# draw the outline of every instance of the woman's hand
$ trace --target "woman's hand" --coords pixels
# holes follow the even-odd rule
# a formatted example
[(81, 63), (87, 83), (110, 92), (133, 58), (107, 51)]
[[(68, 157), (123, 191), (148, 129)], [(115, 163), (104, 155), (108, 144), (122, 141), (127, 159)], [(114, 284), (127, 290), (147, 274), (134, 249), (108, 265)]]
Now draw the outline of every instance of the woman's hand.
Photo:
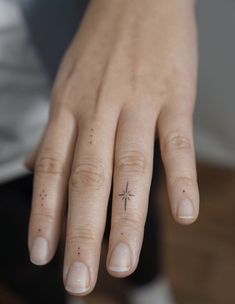
[(29, 231), (29, 246), (32, 262), (39, 265), (47, 264), (54, 256), (60, 235), (65, 207), (68, 199), (67, 233), (64, 266), (64, 280), (66, 288), (72, 294), (87, 294), (94, 288), (98, 271), (101, 245), (106, 220), (107, 204), (113, 179), (113, 190), (112, 220), (107, 261), (107, 268), (111, 275), (118, 277), (126, 277), (134, 271), (138, 263), (147, 211), (150, 186), (152, 174), (154, 140), (159, 137), (162, 156), (165, 168), (170, 202), (173, 215), (177, 222), (184, 224), (191, 224), (198, 217), (199, 199), (195, 163), (195, 156), (192, 131), (192, 117), (195, 98), (197, 71), (197, 57), (196, 30), (193, 1), (187, 0), (178, 1), (154, 0), (92, 0), (80, 30), (74, 39), (63, 61), (53, 90), (51, 110), (48, 124), (36, 156), (33, 200)]

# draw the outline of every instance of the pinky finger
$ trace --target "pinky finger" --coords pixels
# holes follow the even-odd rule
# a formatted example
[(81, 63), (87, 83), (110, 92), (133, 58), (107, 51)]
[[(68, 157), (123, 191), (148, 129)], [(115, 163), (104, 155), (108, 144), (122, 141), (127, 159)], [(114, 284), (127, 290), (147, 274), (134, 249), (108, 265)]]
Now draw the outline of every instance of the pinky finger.
[(194, 144), (193, 141), (192, 115), (188, 112), (184, 113), (180, 112), (178, 109), (173, 108), (169, 109), (165, 109), (160, 115), (158, 123), (158, 128), (159, 132), (161, 153), (166, 175), (167, 187), (172, 213), (176, 221), (182, 224), (190, 224), (195, 221), (198, 216), (199, 210), (199, 193), (197, 181), (196, 165)]

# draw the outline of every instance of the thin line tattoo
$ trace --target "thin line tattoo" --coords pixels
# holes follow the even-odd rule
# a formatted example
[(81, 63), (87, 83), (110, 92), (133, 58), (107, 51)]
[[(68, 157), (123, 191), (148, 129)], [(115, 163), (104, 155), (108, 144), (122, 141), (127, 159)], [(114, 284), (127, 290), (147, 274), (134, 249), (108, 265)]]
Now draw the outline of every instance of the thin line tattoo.
[(123, 191), (121, 194), (118, 195), (123, 198), (121, 199), (125, 201), (124, 206), (125, 212), (127, 208), (127, 201), (132, 199), (131, 198), (131, 197), (136, 195), (132, 194), (130, 190), (128, 190), (128, 180), (126, 184), (126, 189), (124, 190)]

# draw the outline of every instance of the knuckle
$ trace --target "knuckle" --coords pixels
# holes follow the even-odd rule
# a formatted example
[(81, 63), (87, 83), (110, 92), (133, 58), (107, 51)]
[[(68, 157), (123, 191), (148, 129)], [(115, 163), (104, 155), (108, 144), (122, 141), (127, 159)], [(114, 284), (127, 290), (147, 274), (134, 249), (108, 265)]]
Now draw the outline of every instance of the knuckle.
[(36, 163), (35, 170), (36, 173), (40, 173), (53, 174), (60, 175), (63, 173), (64, 169), (61, 163), (58, 159), (51, 157), (42, 157), (38, 159)]
[(179, 184), (183, 185), (188, 188), (190, 188), (194, 186), (196, 181), (195, 180), (194, 178), (187, 176), (181, 176), (177, 177), (171, 180), (173, 181), (170, 181), (170, 184), (175, 185), (179, 185)]
[(47, 223), (54, 223), (55, 221), (55, 216), (50, 212), (41, 212), (38, 211), (33, 213), (32, 212), (31, 216), (34, 222)]
[(144, 172), (147, 166), (147, 161), (145, 156), (143, 152), (136, 150), (130, 150), (122, 153), (120, 157), (116, 160), (115, 165), (115, 171), (119, 172), (123, 172), (123, 173), (127, 172), (140, 174)]
[(135, 231), (139, 231), (143, 226), (143, 218), (139, 215), (135, 214), (137, 215), (127, 216), (120, 216), (114, 219), (113, 222), (113, 226), (118, 228), (119, 229), (121, 227), (125, 227), (129, 230)]
[(71, 190), (79, 190), (83, 188), (83, 187), (95, 189), (99, 189), (104, 185), (105, 179), (104, 167), (102, 163), (101, 162), (97, 162), (91, 161), (87, 160), (89, 161), (84, 161), (74, 166), (70, 179), (70, 182), (69, 182)]
[(59, 86), (55, 87), (54, 87), (51, 94), (52, 104), (52, 105), (56, 104), (58, 107), (59, 103), (60, 105), (62, 100), (63, 100), (64, 94), (64, 87), (60, 86), (62, 87), (57, 87)]
[(170, 136), (169, 134), (163, 142), (163, 146), (162, 146), (164, 153), (168, 153), (172, 151), (183, 150), (191, 150), (192, 148), (192, 140), (188, 137), (184, 135), (178, 134), (171, 134)]
[(71, 92), (70, 85), (70, 77), (63, 82), (62, 84), (61, 82), (58, 84), (59, 83), (55, 83), (51, 93), (52, 104), (58, 104), (56, 105), (63, 104), (66, 99), (68, 99), (69, 95), (70, 90)]
[(79, 228), (67, 233), (67, 241), (71, 244), (86, 243), (93, 243), (97, 242), (98, 238), (98, 235), (92, 230), (88, 228)]

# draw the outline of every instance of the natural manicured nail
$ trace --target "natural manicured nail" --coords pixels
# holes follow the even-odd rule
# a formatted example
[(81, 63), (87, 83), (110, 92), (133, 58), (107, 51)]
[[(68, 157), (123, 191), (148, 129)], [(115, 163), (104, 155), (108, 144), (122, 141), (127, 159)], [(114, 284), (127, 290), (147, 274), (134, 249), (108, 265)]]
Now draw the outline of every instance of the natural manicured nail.
[(131, 261), (130, 250), (127, 244), (123, 243), (119, 243), (115, 248), (112, 253), (109, 264), (109, 270), (113, 271), (114, 272), (125, 272), (130, 270), (131, 265)]
[(74, 262), (70, 267), (67, 277), (66, 282), (66, 290), (69, 292), (76, 294), (80, 294), (85, 292), (90, 288), (89, 273), (87, 266), (84, 263), (80, 262)]
[(42, 265), (46, 264), (48, 260), (49, 250), (48, 243), (46, 239), (42, 237), (36, 237), (31, 248), (30, 256), (31, 262), (37, 265)]
[(183, 219), (193, 219), (194, 217), (194, 210), (193, 205), (191, 200), (187, 199), (183, 199), (179, 204), (178, 209), (178, 218)]

